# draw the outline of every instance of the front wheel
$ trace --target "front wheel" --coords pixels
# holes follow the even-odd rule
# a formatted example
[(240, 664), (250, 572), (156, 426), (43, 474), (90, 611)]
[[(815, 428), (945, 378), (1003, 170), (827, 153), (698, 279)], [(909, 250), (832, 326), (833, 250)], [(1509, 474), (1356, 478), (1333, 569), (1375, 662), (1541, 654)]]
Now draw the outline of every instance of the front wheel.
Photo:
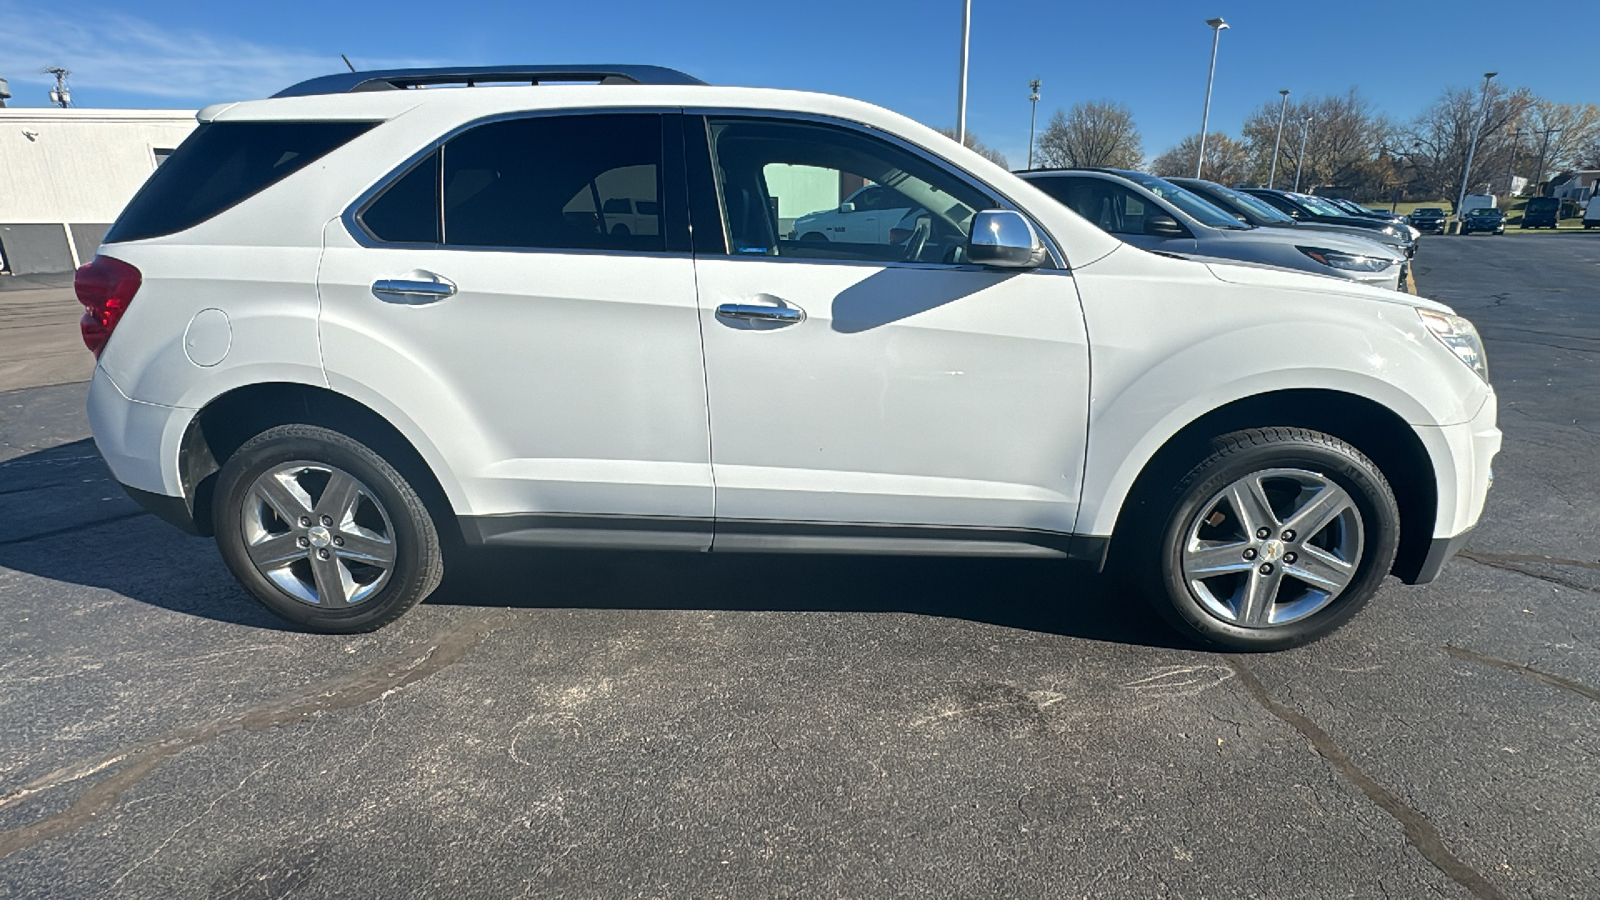
[(1148, 593), (1160, 612), (1183, 632), (1216, 647), (1244, 651), (1276, 650), (1310, 642), (1342, 626), (1373, 596), (1392, 565), (1399, 545), (1399, 512), (1391, 489), (1379, 469), (1353, 446), (1327, 434), (1297, 428), (1265, 428), (1234, 432), (1213, 440), (1213, 452), (1186, 475), (1169, 495), (1168, 514), (1145, 567)]
[(273, 427), (246, 442), (222, 466), (215, 495), (216, 540), (223, 559), (240, 583), (274, 613), (310, 630), (325, 633), (353, 633), (373, 630), (391, 622), (435, 590), (443, 575), (443, 557), (437, 530), (419, 495), (399, 472), (372, 450), (342, 433), (311, 425), (295, 424)]

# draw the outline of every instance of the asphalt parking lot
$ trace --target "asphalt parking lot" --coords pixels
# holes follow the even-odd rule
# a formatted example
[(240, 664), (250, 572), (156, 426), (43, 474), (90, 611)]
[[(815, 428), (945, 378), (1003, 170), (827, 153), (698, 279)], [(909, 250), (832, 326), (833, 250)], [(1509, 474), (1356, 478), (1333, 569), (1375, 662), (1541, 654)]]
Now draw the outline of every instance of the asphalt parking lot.
[[(138, 510), (109, 478), (89, 439), (82, 408), (87, 386), (70, 373), (0, 398), (0, 732), (0, 897), (879, 897), (1600, 897), (1600, 234), (1425, 239), (1415, 267), (1418, 289), (1473, 318), (1485, 334), (1506, 438), (1484, 520), (1465, 553), (1427, 588), (1389, 584), (1355, 623), (1312, 647), (1273, 655), (1223, 656), (1186, 648), (1118, 584), (1064, 564), (1003, 561), (570, 553), (478, 558), (434, 600), (377, 635), (326, 638), (286, 630), (234, 585), (209, 541), (186, 537)], [(36, 299), (46, 319), (71, 293), (46, 286)]]

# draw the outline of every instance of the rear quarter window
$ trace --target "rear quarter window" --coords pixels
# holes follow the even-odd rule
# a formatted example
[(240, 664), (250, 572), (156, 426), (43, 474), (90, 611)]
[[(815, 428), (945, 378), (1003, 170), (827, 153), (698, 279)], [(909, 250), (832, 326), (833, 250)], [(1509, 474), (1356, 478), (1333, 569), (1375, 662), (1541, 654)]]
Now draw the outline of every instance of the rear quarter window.
[(365, 122), (226, 122), (202, 124), (158, 167), (115, 222), (103, 241), (110, 243), (147, 239), (186, 230), (253, 196), (371, 129), (377, 123)]

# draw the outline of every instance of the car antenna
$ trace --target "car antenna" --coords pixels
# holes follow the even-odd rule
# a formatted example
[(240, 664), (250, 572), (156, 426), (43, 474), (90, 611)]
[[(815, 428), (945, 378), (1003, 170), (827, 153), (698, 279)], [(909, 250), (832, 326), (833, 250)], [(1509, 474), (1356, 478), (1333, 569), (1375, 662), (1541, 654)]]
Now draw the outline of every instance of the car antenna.
[(355, 68), (346, 55), (341, 53), (341, 58), (345, 63), (352, 73), (356, 72)]

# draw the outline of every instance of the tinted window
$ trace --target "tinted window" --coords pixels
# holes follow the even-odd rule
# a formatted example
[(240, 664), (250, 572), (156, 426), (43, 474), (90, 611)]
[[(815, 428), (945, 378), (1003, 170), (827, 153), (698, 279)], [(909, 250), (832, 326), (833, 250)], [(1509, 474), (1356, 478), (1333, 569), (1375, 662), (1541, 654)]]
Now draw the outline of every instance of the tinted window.
[(456, 246), (634, 251), (665, 250), (660, 214), (662, 155), (662, 124), (659, 115), (640, 114), (535, 117), (492, 123), (469, 130), (446, 144), (443, 157), (444, 242)]
[(382, 241), (402, 243), (436, 243), (440, 242), (439, 189), (439, 153), (435, 151), (383, 191), (359, 217), (372, 236)]
[(1090, 177), (1057, 176), (1031, 179), (1030, 182), (1104, 231), (1115, 234), (1143, 234), (1147, 215), (1163, 214), (1161, 209), (1126, 186), (1104, 179)]
[[(898, 147), (852, 130), (817, 124), (749, 119), (724, 119), (710, 121), (715, 168), (722, 196), (725, 225), (733, 253), (820, 259), (962, 263), (974, 213), (1000, 204), (949, 171)], [(856, 196), (854, 212), (839, 212), (841, 201)]]
[(182, 231), (208, 219), (285, 178), (373, 127), (373, 123), (339, 122), (226, 122), (202, 124), (156, 169), (105, 237), (107, 243), (138, 240)]

